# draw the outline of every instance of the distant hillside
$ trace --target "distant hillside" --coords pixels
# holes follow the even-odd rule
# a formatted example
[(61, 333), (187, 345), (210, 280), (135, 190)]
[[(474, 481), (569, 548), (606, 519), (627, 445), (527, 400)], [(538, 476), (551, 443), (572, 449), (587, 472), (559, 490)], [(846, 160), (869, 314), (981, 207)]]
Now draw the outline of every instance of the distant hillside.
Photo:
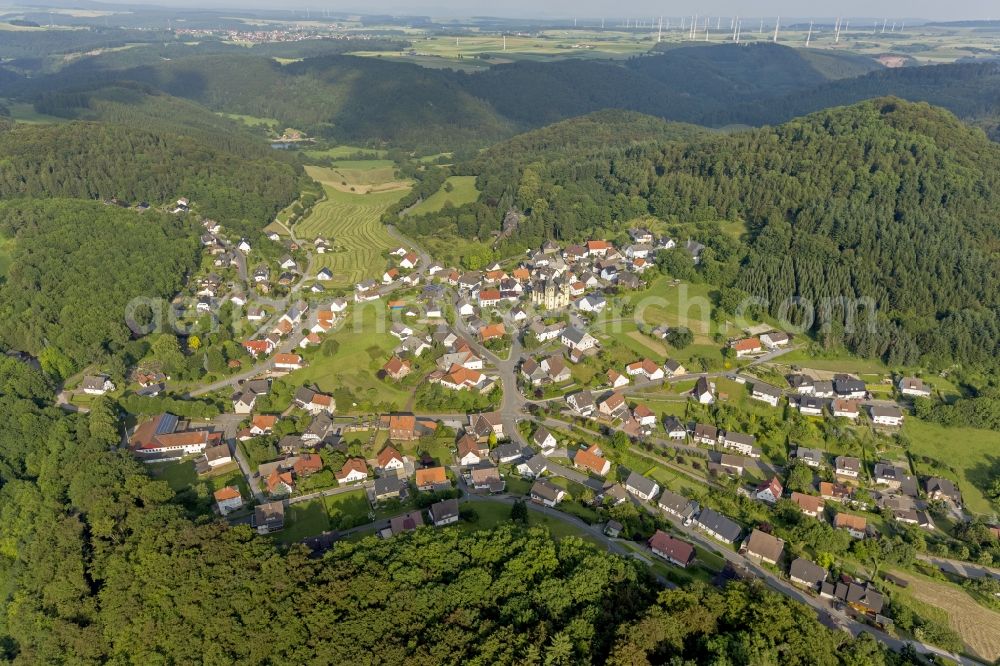
[[(615, 233), (623, 220), (649, 213), (669, 223), (697, 223), (720, 219), (746, 222), (751, 242), (740, 249), (712, 232), (701, 239), (710, 246), (701, 268), (707, 279), (739, 294), (763, 298), (771, 315), (786, 314), (789, 300), (800, 296), (818, 308), (829, 302), (839, 323), (827, 328), (813, 322), (812, 330), (826, 345), (844, 344), (861, 355), (880, 357), (893, 364), (954, 359), (995, 366), (1000, 343), (1000, 147), (944, 110), (886, 97), (801, 118), (781, 126), (730, 135), (702, 136), (692, 141), (612, 147), (587, 159), (559, 152), (512, 169), (509, 160), (484, 157), (477, 162), (483, 202), (496, 202), (497, 221), (510, 205), (525, 211), (525, 220), (508, 242), (520, 247), (546, 237), (581, 239), (596, 233)], [(863, 308), (844, 312), (843, 300), (874, 303), (878, 315), (870, 318)], [(807, 312), (791, 308), (791, 318), (808, 326)]]

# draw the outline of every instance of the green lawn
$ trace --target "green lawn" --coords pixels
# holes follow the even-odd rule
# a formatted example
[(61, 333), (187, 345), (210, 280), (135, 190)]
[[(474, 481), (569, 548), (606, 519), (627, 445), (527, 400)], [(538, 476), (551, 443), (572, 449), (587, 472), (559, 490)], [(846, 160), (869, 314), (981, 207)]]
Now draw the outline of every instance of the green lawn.
[(296, 542), (308, 537), (317, 535), (331, 529), (331, 523), (322, 499), (318, 499), (309, 502), (305, 502), (291, 505), (286, 509), (285, 520), (285, 526), (282, 531), (275, 533), (274, 537), (278, 542), (286, 544)]
[[(316, 347), (305, 352), (308, 366), (290, 374), (288, 381), (296, 385), (310, 385), (315, 383), (322, 391), (335, 392), (339, 389), (349, 390), (359, 404), (355, 406), (338, 399), (337, 409), (339, 413), (366, 411), (365, 407), (375, 404), (385, 404), (397, 409), (403, 407), (409, 399), (410, 392), (389, 381), (379, 380), (377, 373), (387, 360), (398, 343), (397, 339), (384, 330), (378, 333), (379, 302), (352, 308), (346, 321), (327, 338), (335, 339), (339, 345), (337, 353), (332, 356), (323, 356)], [(384, 328), (389, 329), (386, 321)]]
[(331, 148), (322, 150), (303, 150), (302, 153), (311, 158), (316, 159), (325, 159), (342, 160), (360, 153), (364, 153), (378, 159), (382, 159), (388, 151), (371, 149), (358, 146), (342, 145)]
[(364, 490), (360, 488), (354, 491), (325, 497), (321, 501), (325, 506), (331, 525), (336, 528), (346, 529), (368, 521), (371, 508)]
[[(446, 202), (450, 202), (453, 206), (458, 207), (476, 200), (479, 195), (476, 185), (476, 176), (451, 176), (446, 181), (446, 185), (441, 187), (437, 192), (421, 202), (412, 209), (411, 214), (417, 215), (441, 211)], [(453, 189), (449, 192), (445, 190), (448, 183)]]
[[(1000, 433), (970, 428), (950, 428), (908, 417), (904, 423), (903, 432), (910, 440), (911, 453), (935, 459), (941, 463), (935, 471), (951, 477), (958, 482), (967, 507), (970, 511), (980, 514), (990, 514), (993, 509), (981, 489), (990, 482), (990, 475), (1000, 457)], [(955, 473), (944, 471), (944, 465), (953, 468)], [(923, 463), (918, 462), (918, 472)]]

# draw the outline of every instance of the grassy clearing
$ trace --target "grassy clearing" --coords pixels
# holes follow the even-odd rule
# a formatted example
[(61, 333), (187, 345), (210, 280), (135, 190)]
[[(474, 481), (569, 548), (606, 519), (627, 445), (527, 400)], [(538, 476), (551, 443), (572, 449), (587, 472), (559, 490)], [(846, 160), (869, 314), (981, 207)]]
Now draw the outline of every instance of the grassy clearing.
[(314, 270), (326, 267), (334, 273), (333, 286), (346, 286), (368, 278), (380, 276), (386, 265), (381, 253), (398, 244), (386, 231), (380, 220), (382, 213), (406, 193), (405, 189), (382, 193), (356, 194), (342, 192), (322, 180), (330, 176), (330, 170), (317, 167), (306, 167), (309, 175), (323, 182), (326, 199), (316, 204), (312, 214), (296, 226), (296, 232), (301, 238), (312, 238), (323, 237), (335, 244), (337, 250), (315, 257)]
[(296, 542), (308, 537), (317, 535), (330, 529), (330, 519), (322, 499), (295, 504), (286, 508), (285, 526), (283, 530), (276, 533), (274, 538), (279, 542), (286, 544)]
[(3, 101), (4, 105), (9, 109), (12, 118), (17, 122), (29, 124), (52, 123), (64, 123), (69, 122), (69, 119), (43, 114), (36, 112), (32, 104), (26, 103)]
[(342, 145), (327, 149), (319, 150), (303, 150), (302, 153), (310, 158), (318, 160), (326, 159), (341, 160), (362, 153), (369, 155), (376, 159), (383, 159), (388, 151), (382, 150), (370, 149), (358, 146)]
[(904, 423), (903, 432), (910, 440), (910, 450), (917, 455), (929, 457), (953, 468), (961, 489), (967, 508), (977, 514), (989, 514), (993, 508), (980, 489), (989, 483), (991, 471), (1000, 457), (1000, 433), (970, 428), (948, 428), (909, 417)]
[[(476, 176), (451, 176), (446, 180), (446, 184), (436, 192), (413, 208), (411, 214), (418, 215), (428, 213), (438, 212), (448, 203), (456, 207), (473, 202), (478, 198), (479, 192), (476, 187)], [(450, 192), (445, 190), (448, 183), (453, 188)]]
[(325, 506), (331, 525), (354, 525), (367, 521), (371, 509), (364, 490), (359, 488), (355, 491), (325, 497), (321, 500)]
[(280, 125), (280, 121), (274, 118), (258, 117), (250, 115), (218, 112), (217, 115), (234, 120), (251, 127), (265, 126), (271, 129), (277, 130)]
[[(354, 308), (340, 328), (328, 336), (338, 342), (339, 350), (332, 356), (322, 356), (315, 347), (305, 353), (308, 363), (306, 367), (291, 374), (289, 380), (296, 385), (317, 385), (321, 391), (335, 392), (339, 389), (347, 389), (357, 398), (389, 404), (398, 409), (405, 405), (410, 395), (409, 391), (400, 388), (394, 383), (381, 381), (377, 376), (378, 371), (388, 358), (399, 341), (386, 331), (379, 332), (377, 324), (380, 314), (376, 304)], [(338, 412), (351, 413), (356, 409), (350, 404), (344, 404), (338, 399)]]

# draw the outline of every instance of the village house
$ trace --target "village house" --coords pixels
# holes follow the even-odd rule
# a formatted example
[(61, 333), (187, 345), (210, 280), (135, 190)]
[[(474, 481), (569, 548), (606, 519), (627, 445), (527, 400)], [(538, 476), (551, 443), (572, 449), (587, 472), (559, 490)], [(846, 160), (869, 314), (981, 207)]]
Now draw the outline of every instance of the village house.
[(620, 393), (614, 392), (599, 401), (598, 406), (598, 411), (600, 415), (610, 419), (615, 419), (622, 418), (628, 411), (628, 406), (625, 401), (624, 396)]
[(555, 448), (557, 444), (557, 440), (545, 426), (539, 426), (532, 436), (532, 443), (544, 451), (550, 450)]
[(862, 585), (854, 581), (837, 582), (835, 593), (835, 597), (863, 614), (874, 617), (880, 613), (885, 602), (882, 594), (867, 584)]
[(862, 464), (858, 458), (843, 456), (838, 456), (835, 460), (835, 475), (839, 477), (845, 477), (854, 479), (858, 478)]
[(697, 379), (694, 389), (691, 392), (692, 397), (701, 404), (713, 404), (715, 399), (714, 394), (714, 386), (711, 384), (706, 376), (702, 376)]
[(756, 488), (754, 495), (755, 499), (774, 505), (782, 497), (783, 491), (783, 486), (777, 477), (773, 477), (768, 481), (761, 482)]
[(196, 462), (196, 470), (200, 471), (208, 471), (233, 463), (233, 458), (228, 443), (223, 442), (216, 445), (207, 447), (204, 452), (203, 457)]
[(657, 418), (655, 413), (648, 407), (642, 404), (637, 404), (632, 411), (632, 417), (644, 431), (650, 431), (656, 424)]
[(389, 529), (390, 535), (395, 536), (407, 532), (414, 531), (418, 528), (424, 525), (423, 513), (419, 510), (414, 510), (399, 516), (396, 516), (390, 519)]
[(564, 490), (548, 480), (539, 478), (535, 481), (530, 490), (530, 497), (533, 502), (550, 507), (554, 507), (562, 501), (566, 494)]
[(824, 503), (822, 498), (797, 492), (791, 492), (791, 501), (797, 505), (803, 514), (812, 517), (817, 518), (821, 517), (824, 509)]
[(395, 355), (393, 355), (382, 368), (384, 375), (394, 381), (400, 381), (411, 373), (411, 362), (408, 360), (404, 360)]
[(819, 484), (820, 497), (827, 501), (834, 501), (842, 503), (847, 502), (851, 500), (851, 490), (844, 485), (821, 481)]
[(561, 343), (572, 351), (585, 352), (594, 348), (598, 345), (598, 341), (588, 333), (575, 328), (565, 328), (561, 334)]
[(741, 551), (745, 552), (746, 556), (759, 562), (775, 565), (780, 561), (783, 550), (784, 544), (783, 540), (761, 531), (755, 528), (744, 542)]
[(663, 427), (667, 437), (673, 440), (684, 440), (687, 435), (687, 429), (681, 421), (677, 417), (668, 415), (664, 418)]
[(468, 431), (476, 435), (480, 441), (487, 441), (490, 435), (494, 435), (498, 438), (503, 438), (505, 435), (503, 420), (498, 412), (485, 412), (481, 413), (468, 414), (469, 422), (467, 429)]
[(377, 478), (372, 485), (371, 490), (371, 499), (376, 503), (381, 503), (396, 499), (401, 500), (407, 499), (408, 495), (408, 487), (405, 481), (397, 476), (390, 475)]
[(103, 395), (110, 391), (115, 391), (115, 385), (106, 375), (89, 375), (84, 377), (80, 385), (80, 389), (86, 394), (91, 395)]
[(760, 342), (771, 351), (788, 345), (790, 341), (790, 336), (786, 333), (778, 331), (771, 331), (760, 336)]
[(719, 442), (719, 431), (716, 426), (708, 424), (697, 423), (694, 428), (693, 435), (693, 441), (700, 444), (713, 445)]
[(332, 414), (335, 410), (335, 402), (332, 396), (318, 392), (312, 389), (305, 387), (300, 387), (294, 395), (293, 404), (311, 414), (316, 415), (321, 413)]
[(914, 377), (901, 377), (898, 382), (898, 388), (901, 394), (905, 396), (916, 397), (929, 397), (931, 392), (921, 379)]
[(536, 454), (529, 459), (517, 465), (516, 470), (523, 478), (537, 478), (547, 471), (547, 461), (543, 455)]
[(834, 378), (833, 384), (834, 392), (840, 398), (859, 400), (867, 398), (867, 388), (864, 382), (858, 379), (844, 375), (839, 375)]
[(626, 373), (630, 376), (640, 376), (649, 381), (654, 381), (664, 379), (664, 373), (663, 369), (650, 359), (646, 358), (639, 361), (634, 362), (626, 366)]
[(585, 417), (589, 417), (593, 415), (595, 405), (593, 397), (590, 391), (584, 390), (566, 396), (566, 402), (573, 411), (579, 415)]
[(303, 361), (302, 357), (296, 354), (284, 353), (280, 353), (273, 356), (274, 369), (280, 371), (292, 371), (300, 369), (304, 367)]
[(960, 492), (953, 482), (947, 479), (939, 477), (931, 477), (925, 480), (925, 490), (928, 498), (932, 500), (949, 500), (957, 505), (961, 505), (962, 500)]
[(376, 460), (378, 469), (384, 474), (389, 472), (397, 474), (405, 468), (404, 458), (394, 446), (389, 445), (384, 448), (378, 454)]
[(478, 332), (480, 341), (485, 344), (490, 341), (503, 338), (506, 334), (506, 329), (503, 323), (498, 323), (481, 327)]
[(226, 486), (214, 492), (213, 496), (219, 513), (224, 516), (243, 507), (243, 501), (239, 489), (235, 486)]
[(653, 499), (660, 490), (658, 483), (634, 471), (632, 471), (626, 481), (625, 487), (627, 491), (636, 497), (644, 501), (649, 501)]
[(827, 403), (825, 399), (807, 395), (798, 397), (798, 408), (800, 413), (805, 416), (822, 416), (824, 408)]
[(458, 499), (448, 499), (436, 503), (430, 506), (429, 512), (431, 520), (434, 526), (439, 527), (451, 524), (458, 522), (460, 513)]
[(734, 351), (736, 358), (743, 358), (758, 354), (762, 351), (762, 347), (760, 339), (756, 337), (752, 337), (733, 341), (730, 346)]
[(466, 467), (476, 465), (481, 463), (488, 458), (489, 452), (488, 446), (480, 442), (475, 435), (467, 433), (458, 439), (457, 446), (457, 458), (460, 465)]
[(551, 356), (543, 359), (538, 365), (545, 374), (545, 379), (550, 382), (556, 384), (562, 383), (570, 380), (572, 376), (562, 357), (558, 356)]
[(499, 445), (490, 451), (490, 457), (495, 463), (502, 464), (509, 464), (517, 462), (521, 460), (524, 454), (522, 448), (517, 444), (513, 442), (507, 442)]
[(672, 378), (687, 374), (687, 370), (682, 364), (677, 361), (669, 358), (664, 364), (664, 368), (666, 376)]
[(680, 495), (669, 490), (664, 490), (658, 501), (658, 506), (665, 512), (683, 521), (688, 521), (697, 510), (698, 504)]
[(307, 477), (322, 470), (323, 468), (323, 461), (320, 455), (316, 454), (306, 453), (299, 456), (297, 460), (293, 463), (292, 469), (297, 477)]
[(738, 476), (742, 476), (744, 469), (744, 461), (742, 457), (724, 453), (720, 455), (719, 462), (719, 467), (726, 473)]
[(837, 513), (834, 518), (833, 526), (837, 529), (845, 529), (853, 538), (862, 539), (866, 537), (867, 522), (864, 517), (845, 513)]
[(451, 485), (447, 477), (446, 470), (443, 466), (432, 467), (417, 469), (415, 473), (415, 484), (418, 490), (424, 492), (430, 492), (445, 489), (449, 489)]
[(609, 369), (606, 374), (608, 385), (614, 390), (628, 385), (630, 380), (624, 375), (618, 372), (613, 369)]
[(835, 399), (832, 404), (832, 415), (836, 418), (840, 418), (857, 419), (859, 415), (858, 403), (856, 401), (841, 399)]
[(284, 528), (284, 516), (285, 510), (284, 503), (280, 501), (275, 501), (256, 506), (254, 510), (253, 524), (259, 534), (264, 535), (280, 531)]
[(781, 390), (769, 384), (762, 382), (753, 382), (751, 397), (756, 400), (764, 402), (773, 407), (777, 407), (782, 395)]
[(812, 395), (817, 398), (832, 398), (835, 396), (833, 380), (816, 380), (812, 382)]
[(648, 545), (654, 554), (678, 566), (685, 568), (695, 560), (695, 549), (691, 544), (676, 538), (658, 529), (648, 541)]
[(721, 444), (725, 448), (734, 450), (743, 455), (755, 458), (760, 457), (760, 452), (755, 446), (755, 437), (751, 435), (727, 431), (721, 438)]
[(576, 453), (573, 459), (574, 467), (585, 469), (599, 476), (606, 476), (609, 471), (611, 466), (610, 461), (603, 457), (601, 449), (595, 445), (588, 448), (580, 448)]
[(345, 485), (366, 480), (368, 476), (368, 468), (366, 462), (360, 458), (349, 458), (340, 471), (336, 472), (335, 477), (340, 485)]
[(469, 484), (473, 489), (493, 493), (498, 493), (503, 491), (505, 487), (505, 483), (501, 477), (498, 468), (494, 465), (487, 463), (482, 463), (472, 467), (468, 470), (469, 478)]
[(814, 449), (800, 446), (796, 448), (795, 459), (811, 467), (817, 469), (823, 467), (823, 452), (817, 449)]
[(711, 509), (706, 509), (701, 510), (694, 522), (695, 526), (702, 530), (710, 536), (720, 541), (731, 545), (736, 543), (742, 533), (742, 529), (737, 523), (717, 512)]
[(891, 405), (870, 405), (870, 415), (874, 424), (884, 426), (897, 427), (902, 425), (903, 419), (903, 414), (899, 407)]
[(816, 591), (826, 579), (828, 575), (828, 571), (822, 567), (804, 558), (800, 557), (793, 560), (789, 570), (789, 577), (791, 582)]

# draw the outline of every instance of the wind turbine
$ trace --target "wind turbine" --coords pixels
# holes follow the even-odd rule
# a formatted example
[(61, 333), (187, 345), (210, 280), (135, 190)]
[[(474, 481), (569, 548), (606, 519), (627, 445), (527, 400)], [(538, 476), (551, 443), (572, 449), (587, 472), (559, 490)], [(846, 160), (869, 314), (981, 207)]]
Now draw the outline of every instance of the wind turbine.
[(662, 15), (659, 19), (659, 23), (657, 39), (657, 43), (660, 43), (662, 41), (663, 21)]
[(809, 32), (808, 30), (805, 46), (808, 47), (810, 46), (811, 38), (813, 27), (813, 21), (810, 21)]
[(778, 39), (779, 30), (780, 22), (780, 16), (776, 17), (776, 21), (774, 30), (773, 39), (772, 38), (773, 43), (777, 43)]
[(841, 30), (841, 19), (838, 17), (836, 21), (836, 25), (835, 29), (836, 33), (835, 38), (835, 43), (839, 43), (840, 36)]

